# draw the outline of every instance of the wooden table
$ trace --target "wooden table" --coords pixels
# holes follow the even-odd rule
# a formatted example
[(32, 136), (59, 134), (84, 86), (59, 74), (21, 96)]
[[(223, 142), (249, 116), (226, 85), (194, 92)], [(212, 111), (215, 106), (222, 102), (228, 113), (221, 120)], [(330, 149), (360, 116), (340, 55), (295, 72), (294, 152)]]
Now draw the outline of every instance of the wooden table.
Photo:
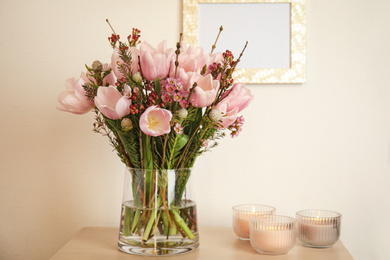
[[(288, 254), (275, 256), (263, 255), (257, 253), (251, 246), (249, 241), (243, 241), (238, 239), (231, 228), (200, 228), (200, 247), (194, 251), (190, 253), (177, 256), (164, 257), (160, 259), (194, 260), (198, 259), (211, 260), (252, 260), (250, 259), (262, 260), (353, 260), (353, 258), (344, 246), (340, 240), (333, 247), (324, 249), (312, 248), (304, 247), (298, 239), (296, 245)], [(117, 249), (118, 228), (87, 227), (82, 229), (61, 249), (50, 259), (53, 260), (109, 260), (113, 259), (118, 260), (130, 259), (137, 260), (157, 257), (147, 257), (128, 254), (122, 252)]]

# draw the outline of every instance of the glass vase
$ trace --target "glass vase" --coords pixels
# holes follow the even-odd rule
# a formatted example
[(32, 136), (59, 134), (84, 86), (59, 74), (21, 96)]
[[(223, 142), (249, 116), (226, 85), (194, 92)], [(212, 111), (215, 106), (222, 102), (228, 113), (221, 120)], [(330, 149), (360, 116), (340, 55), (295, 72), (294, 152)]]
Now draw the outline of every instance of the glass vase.
[(191, 252), (199, 246), (199, 237), (197, 225), (196, 204), (191, 198), (187, 187), (189, 186), (188, 181), (191, 174), (191, 168), (181, 169), (164, 170), (152, 169), (139, 169), (127, 168), (125, 175), (122, 207), (119, 236), (118, 247), (123, 252), (139, 255), (156, 256), (176, 255)]

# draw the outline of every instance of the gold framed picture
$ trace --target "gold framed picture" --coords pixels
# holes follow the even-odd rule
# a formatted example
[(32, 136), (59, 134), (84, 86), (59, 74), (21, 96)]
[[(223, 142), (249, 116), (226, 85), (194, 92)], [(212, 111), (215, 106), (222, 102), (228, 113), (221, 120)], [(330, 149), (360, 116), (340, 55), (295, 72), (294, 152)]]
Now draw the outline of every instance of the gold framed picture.
[(202, 46), (206, 52), (214, 43), (212, 39), (216, 39), (220, 25), (224, 28), (218, 40), (216, 51), (224, 52), (228, 48), (237, 58), (247, 41), (249, 42), (243, 56), (234, 73), (234, 77), (236, 81), (252, 84), (273, 84), (304, 83), (306, 79), (306, 12), (305, 0), (183, 0), (183, 39), (185, 43), (195, 46)]

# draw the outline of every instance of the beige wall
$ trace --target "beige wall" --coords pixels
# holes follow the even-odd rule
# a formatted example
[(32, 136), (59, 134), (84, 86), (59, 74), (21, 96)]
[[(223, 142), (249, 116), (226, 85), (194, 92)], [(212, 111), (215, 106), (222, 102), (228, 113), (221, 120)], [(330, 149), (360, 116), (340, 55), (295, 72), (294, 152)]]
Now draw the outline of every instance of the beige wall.
[[(246, 122), (241, 137), (234, 139), (226, 138), (217, 149), (198, 159), (193, 182), (197, 185), (200, 226), (231, 226), (231, 205), (253, 202), (274, 205), (278, 213), (293, 216), (299, 209), (314, 208), (330, 209), (343, 213), (342, 240), (356, 259), (387, 259), (390, 205), (390, 102), (390, 48), (390, 2), (386, 0), (307, 0), (307, 83), (299, 85), (249, 85), (256, 99), (245, 112)], [(142, 39), (155, 44), (164, 39), (173, 47), (181, 28), (181, 0), (159, 1), (155, 0), (99, 1), (1, 0), (0, 5), (0, 101), (1, 139), (0, 158), (0, 259), (48, 259), (73, 235), (83, 226), (118, 226), (122, 187), (123, 167), (104, 138), (91, 132), (93, 115), (77, 116), (55, 110), (57, 96), (64, 88), (65, 79), (79, 74), (85, 64), (97, 59), (109, 62), (111, 50), (106, 40), (111, 32), (105, 22), (107, 17), (124, 38), (133, 26), (142, 30)]]

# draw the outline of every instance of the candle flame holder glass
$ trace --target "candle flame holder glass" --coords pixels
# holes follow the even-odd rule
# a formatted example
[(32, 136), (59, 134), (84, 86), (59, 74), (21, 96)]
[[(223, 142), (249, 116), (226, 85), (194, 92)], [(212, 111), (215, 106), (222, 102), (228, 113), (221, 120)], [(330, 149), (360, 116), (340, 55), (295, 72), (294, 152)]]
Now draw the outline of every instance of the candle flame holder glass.
[(295, 246), (296, 238), (296, 231), (297, 223), (296, 219), (290, 217), (277, 215), (266, 215), (262, 216), (254, 217), (250, 219), (250, 241), (251, 245), (258, 253), (263, 254), (270, 254), (275, 255), (282, 254), (286, 254)]
[(250, 231), (249, 224), (249, 219), (252, 217), (264, 215), (273, 215), (275, 212), (275, 208), (270, 206), (265, 205), (251, 204), (247, 204), (243, 205), (237, 205), (232, 208), (232, 212), (233, 228), (235, 233), (240, 239), (245, 240), (249, 240), (250, 236), (249, 235)]
[(337, 242), (340, 236), (341, 214), (339, 213), (327, 210), (316, 210), (312, 209), (310, 210), (303, 210), (296, 213), (298, 224), (298, 238), (302, 241), (305, 246), (312, 247), (330, 247)]

